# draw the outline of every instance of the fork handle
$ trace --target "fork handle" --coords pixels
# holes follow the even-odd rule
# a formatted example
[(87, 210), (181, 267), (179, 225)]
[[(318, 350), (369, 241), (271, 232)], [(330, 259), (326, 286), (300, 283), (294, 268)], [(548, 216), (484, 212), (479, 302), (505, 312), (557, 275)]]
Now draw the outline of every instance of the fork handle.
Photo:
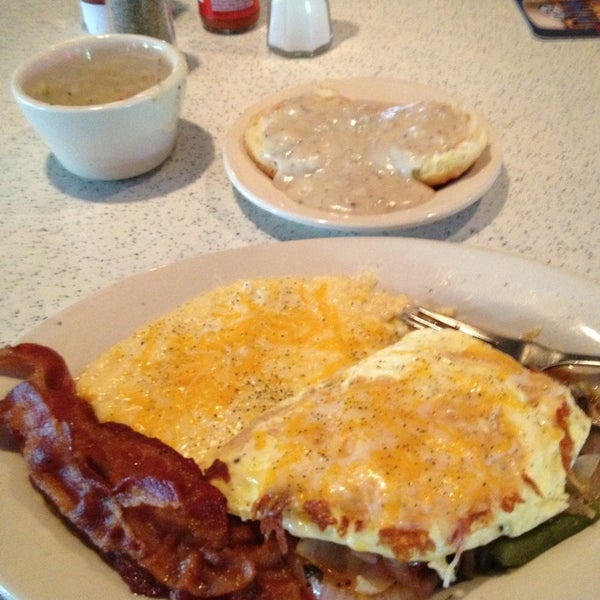
[(600, 367), (600, 356), (596, 355), (592, 355), (572, 353), (565, 353), (562, 357), (553, 362), (553, 364), (545, 368), (549, 368), (561, 366), (581, 366)]

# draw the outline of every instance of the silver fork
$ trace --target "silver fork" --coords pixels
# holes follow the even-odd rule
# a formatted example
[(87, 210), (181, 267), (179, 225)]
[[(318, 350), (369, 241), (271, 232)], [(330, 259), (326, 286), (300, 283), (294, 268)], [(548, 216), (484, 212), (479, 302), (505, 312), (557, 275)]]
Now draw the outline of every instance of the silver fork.
[(501, 351), (510, 355), (528, 368), (541, 371), (560, 366), (593, 366), (600, 367), (600, 355), (592, 355), (562, 352), (531, 341), (507, 337), (474, 326), (437, 312), (418, 306), (412, 306), (405, 309), (401, 316), (404, 322), (415, 328), (425, 328), (442, 329), (449, 328), (460, 331), (490, 344)]

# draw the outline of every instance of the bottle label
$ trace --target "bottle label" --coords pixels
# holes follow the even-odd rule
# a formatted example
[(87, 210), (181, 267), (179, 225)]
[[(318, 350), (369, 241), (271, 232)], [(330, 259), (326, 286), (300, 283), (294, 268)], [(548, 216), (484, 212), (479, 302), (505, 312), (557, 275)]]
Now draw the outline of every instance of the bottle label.
[(208, 18), (222, 16), (222, 13), (236, 13), (236, 16), (243, 16), (246, 14), (251, 14), (256, 8), (256, 0), (199, 0), (200, 11), (202, 15)]

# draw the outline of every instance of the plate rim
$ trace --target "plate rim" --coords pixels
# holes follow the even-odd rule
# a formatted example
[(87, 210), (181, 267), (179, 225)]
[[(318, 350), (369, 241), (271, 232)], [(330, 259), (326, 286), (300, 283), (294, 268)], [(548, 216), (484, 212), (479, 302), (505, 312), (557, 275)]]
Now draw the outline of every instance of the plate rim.
[[(226, 135), (222, 153), (225, 171), (232, 185), (247, 201), (270, 214), (289, 221), (303, 225), (340, 231), (370, 232), (393, 231), (433, 223), (458, 213), (479, 200), (491, 189), (500, 174), (503, 164), (500, 137), (496, 130), (479, 110), (470, 107), (467, 101), (428, 84), (391, 77), (353, 77), (349, 78), (327, 78), (284, 88), (258, 99), (241, 113), (231, 126)], [(467, 108), (478, 115), (488, 132), (488, 145), (484, 153), (466, 174), (435, 192), (433, 199), (423, 205), (393, 212), (373, 215), (340, 215), (297, 204), (272, 184), (271, 180), (249, 157), (244, 149), (242, 134), (250, 118), (258, 112), (284, 99), (322, 87), (339, 88), (341, 93), (353, 98), (365, 100), (382, 100), (392, 102), (406, 102), (421, 99), (434, 99)], [(457, 186), (459, 190), (466, 187), (469, 192), (464, 198), (454, 198)], [(450, 197), (446, 205), (439, 205), (440, 196), (443, 201)], [(367, 95), (362, 90), (371, 90)]]

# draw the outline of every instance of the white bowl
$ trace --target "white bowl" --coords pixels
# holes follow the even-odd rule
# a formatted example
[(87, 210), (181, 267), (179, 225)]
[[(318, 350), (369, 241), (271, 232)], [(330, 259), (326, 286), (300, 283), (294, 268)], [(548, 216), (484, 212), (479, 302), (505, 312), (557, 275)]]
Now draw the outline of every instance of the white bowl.
[[(18, 67), (12, 78), (12, 92), (27, 120), (50, 148), (60, 163), (72, 173), (87, 179), (111, 180), (127, 178), (142, 174), (161, 164), (171, 153), (175, 143), (180, 112), (186, 84), (187, 68), (185, 57), (177, 48), (166, 42), (150, 37), (132, 34), (110, 34), (98, 36), (86, 36), (54, 45), (31, 58)], [(146, 55), (167, 65), (167, 77), (134, 95), (110, 102), (72, 106), (65, 103), (53, 104), (32, 96), (32, 88), (46, 80), (56, 80), (46, 72), (64, 64), (66, 68), (76, 60), (86, 59), (85, 68), (98, 65), (105, 59), (106, 52), (115, 50), (119, 56)]]

